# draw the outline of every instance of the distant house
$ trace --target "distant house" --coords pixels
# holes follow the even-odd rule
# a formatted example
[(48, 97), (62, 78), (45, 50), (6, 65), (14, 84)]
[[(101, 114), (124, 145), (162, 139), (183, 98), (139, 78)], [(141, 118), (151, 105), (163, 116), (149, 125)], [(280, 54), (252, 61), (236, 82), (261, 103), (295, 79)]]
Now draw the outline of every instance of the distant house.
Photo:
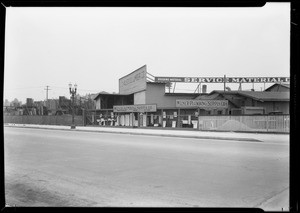
[(271, 86), (266, 89), (265, 90), (265, 91), (274, 92), (290, 92), (290, 84), (279, 84), (277, 83)]
[(32, 107), (34, 102), (32, 98), (27, 98), (26, 101), (26, 106), (28, 107)]

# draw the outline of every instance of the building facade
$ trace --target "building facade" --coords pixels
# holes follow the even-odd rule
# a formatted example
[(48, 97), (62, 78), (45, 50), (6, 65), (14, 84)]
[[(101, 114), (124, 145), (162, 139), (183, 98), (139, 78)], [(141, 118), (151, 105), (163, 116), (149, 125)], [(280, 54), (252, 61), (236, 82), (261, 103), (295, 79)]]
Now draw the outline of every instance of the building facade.
[(96, 106), (96, 110), (87, 112), (87, 125), (123, 126), (151, 127), (192, 128), (198, 128), (199, 124), (199, 116), (251, 115), (257, 115), (282, 114), (289, 115), (289, 86), (285, 85), (277, 85), (275, 84), (264, 91), (231, 91), (227, 90), (221, 91), (217, 90), (207, 94), (205, 88), (204, 93), (170, 93), (166, 92), (166, 82), (154, 82), (148, 75), (146, 65), (119, 79), (119, 94), (111, 94), (104, 92), (100, 92), (95, 98)]

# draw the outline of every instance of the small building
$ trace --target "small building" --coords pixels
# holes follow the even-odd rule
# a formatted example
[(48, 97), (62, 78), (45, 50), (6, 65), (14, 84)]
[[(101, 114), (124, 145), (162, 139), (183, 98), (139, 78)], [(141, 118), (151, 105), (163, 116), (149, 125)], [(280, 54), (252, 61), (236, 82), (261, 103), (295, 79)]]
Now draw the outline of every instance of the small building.
[[(205, 96), (200, 96), (195, 99), (201, 99), (228, 100), (228, 108), (225, 114), (273, 114), (271, 113), (289, 114), (289, 102), (290, 98), (289, 96), (290, 92), (284, 92), (262, 91), (264, 92), (256, 91), (220, 91), (216, 90)], [(214, 114), (221, 114), (219, 113), (211, 113)]]
[(57, 110), (59, 109), (59, 100), (57, 99), (47, 99), (49, 100), (45, 101), (47, 109), (47, 114), (50, 115), (55, 115)]
[(26, 106), (28, 107), (32, 107), (33, 106), (33, 102), (34, 102), (32, 98), (27, 98), (26, 101)]

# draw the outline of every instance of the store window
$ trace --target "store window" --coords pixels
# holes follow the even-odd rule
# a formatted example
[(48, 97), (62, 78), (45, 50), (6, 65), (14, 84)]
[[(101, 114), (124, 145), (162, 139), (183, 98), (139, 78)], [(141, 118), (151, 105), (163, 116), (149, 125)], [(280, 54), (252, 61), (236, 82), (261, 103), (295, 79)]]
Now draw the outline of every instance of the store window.
[(197, 128), (198, 122), (198, 115), (199, 117), (198, 109), (181, 109), (180, 112), (180, 117), (179, 122), (180, 122), (179, 126), (183, 128)]
[(147, 115), (147, 126), (152, 127), (161, 127), (162, 121), (161, 111), (156, 111), (158, 112), (148, 112)]
[(178, 110), (176, 109), (165, 109), (167, 110), (163, 110), (163, 121), (162, 126), (165, 127), (170, 127), (174, 128), (178, 126)]

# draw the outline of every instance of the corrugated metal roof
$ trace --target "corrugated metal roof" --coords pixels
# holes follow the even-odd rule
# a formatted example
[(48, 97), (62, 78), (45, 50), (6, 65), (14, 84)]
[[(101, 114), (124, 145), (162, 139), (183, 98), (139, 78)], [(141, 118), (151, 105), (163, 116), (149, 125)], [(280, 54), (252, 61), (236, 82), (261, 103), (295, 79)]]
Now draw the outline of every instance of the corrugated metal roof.
[(214, 97), (215, 96), (211, 96), (216, 93), (219, 94), (225, 94), (223, 95), (230, 94), (234, 94), (243, 96), (255, 99), (255, 100), (264, 101), (289, 101), (290, 99), (290, 93), (288, 92), (278, 92), (260, 91), (225, 91), (225, 92), (222, 90), (213, 90), (209, 95), (210, 97)]
[(200, 94), (192, 93), (165, 93), (166, 96), (189, 96), (194, 97)]
[(290, 93), (288, 92), (264, 92), (246, 91), (239, 91), (238, 94), (250, 97), (254, 99), (265, 101), (289, 101), (290, 97), (289, 99)]
[(281, 84), (281, 85), (286, 87), (289, 88), (290, 88), (290, 84)]
[(266, 89), (264, 90), (267, 91), (276, 86), (282, 86), (290, 89), (290, 84), (285, 83), (279, 84), (280, 83), (276, 83)]
[(216, 98), (216, 97), (220, 95), (217, 93), (215, 93), (210, 95), (208, 94), (204, 95), (200, 95), (194, 99), (198, 100), (212, 100)]

